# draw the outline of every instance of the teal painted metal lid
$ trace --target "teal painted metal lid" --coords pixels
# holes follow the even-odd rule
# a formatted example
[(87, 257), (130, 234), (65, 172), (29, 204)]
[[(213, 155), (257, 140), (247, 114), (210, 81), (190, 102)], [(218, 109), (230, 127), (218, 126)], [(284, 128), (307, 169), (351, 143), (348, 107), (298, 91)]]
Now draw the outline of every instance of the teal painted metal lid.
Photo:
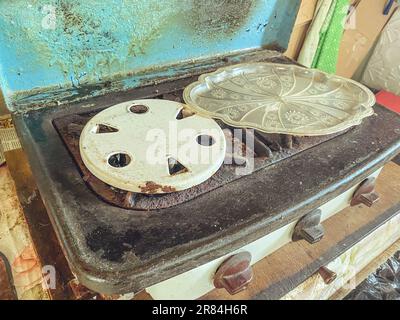
[[(284, 50), (287, 46), (299, 6), (299, 0), (134, 0), (89, 0), (85, 1), (71, 0), (14, 0), (0, 2), (0, 75), (1, 87), (9, 107), (13, 112), (23, 105), (45, 103), (64, 95), (80, 95), (132, 88), (160, 79), (173, 78), (182, 74), (192, 72), (203, 65), (210, 64), (217, 57), (232, 56), (272, 47)], [(117, 81), (118, 87), (113, 86)]]

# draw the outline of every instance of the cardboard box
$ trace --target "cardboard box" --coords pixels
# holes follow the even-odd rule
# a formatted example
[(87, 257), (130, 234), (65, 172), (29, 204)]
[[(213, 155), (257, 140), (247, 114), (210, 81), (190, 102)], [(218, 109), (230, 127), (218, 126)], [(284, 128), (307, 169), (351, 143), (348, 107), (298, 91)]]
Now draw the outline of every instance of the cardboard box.
[(286, 56), (292, 59), (297, 60), (297, 59), (299, 55), (304, 41), (310, 25), (311, 25), (311, 22), (308, 22), (308, 23), (297, 26), (293, 29), (291, 37), (289, 42), (287, 51), (285, 53)]
[(313, 18), (315, 10), (318, 0), (302, 0), (294, 27), (292, 33), (291, 37), (289, 42), (287, 52), (286, 50), (285, 55), (292, 59), (296, 60), (300, 52), (302, 46), (309, 27)]
[(382, 30), (395, 10), (396, 5), (393, 6), (389, 14), (390, 15), (383, 15), (383, 10), (388, 0), (358, 0), (353, 2), (354, 4), (354, 9), (349, 15), (347, 19), (346, 29), (343, 36), (341, 43), (337, 68), (337, 74), (347, 78), (352, 78), (355, 73), (369, 53)]
[(313, 18), (313, 17), (318, 0), (302, 0), (297, 17), (295, 24), (295, 26), (299, 26), (310, 22)]

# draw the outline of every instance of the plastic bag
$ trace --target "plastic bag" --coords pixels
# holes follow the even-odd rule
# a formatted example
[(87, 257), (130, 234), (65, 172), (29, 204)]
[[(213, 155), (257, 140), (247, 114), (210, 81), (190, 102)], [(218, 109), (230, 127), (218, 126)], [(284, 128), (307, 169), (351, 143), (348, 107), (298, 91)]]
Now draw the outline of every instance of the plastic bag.
[(348, 300), (400, 300), (400, 250), (394, 256), (381, 266), (378, 269), (374, 274), (372, 274), (366, 279), (354, 290), (343, 299)]

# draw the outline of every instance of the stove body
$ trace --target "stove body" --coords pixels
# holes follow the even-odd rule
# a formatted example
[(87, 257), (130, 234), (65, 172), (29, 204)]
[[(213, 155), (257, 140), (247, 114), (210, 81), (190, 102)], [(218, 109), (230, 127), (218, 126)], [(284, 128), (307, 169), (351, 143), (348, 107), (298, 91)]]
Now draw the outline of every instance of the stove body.
[[(250, 251), (254, 263), (291, 240), (297, 220), (320, 208), (322, 221), (349, 205), (356, 188), (368, 177), (377, 176), (382, 166), (400, 151), (400, 118), (379, 106), (375, 107), (376, 115), (364, 120), (361, 125), (332, 136), (308, 138), (256, 134), (255, 172), (238, 177), (234, 174), (235, 166), (224, 165), (216, 175), (201, 185), (176, 194), (157, 196), (142, 196), (127, 202), (128, 195), (104, 186), (85, 171), (76, 149), (81, 127), (89, 117), (108, 107), (124, 101), (145, 98), (180, 99), (182, 90), (202, 73), (230, 64), (253, 61), (292, 63), (280, 53), (287, 44), (300, 1), (220, 1), (188, 2), (182, 6), (171, 0), (142, 2), (133, 0), (134, 7), (109, 0), (101, 4), (95, 1), (84, 2), (62, 1), (46, 7), (41, 1), (30, 7), (23, 6), (21, 2), (0, 5), (8, 14), (0, 19), (1, 30), (0, 36), (7, 49), (0, 54), (2, 87), (47, 210), (72, 270), (82, 284), (95, 291), (108, 294), (136, 292), (146, 288), (156, 298), (197, 298), (213, 288), (213, 276), (222, 261), (236, 252)], [(39, 20), (41, 30), (26, 43), (25, 22)], [(118, 21), (127, 21), (116, 27)], [(63, 43), (53, 42), (63, 38)], [(108, 21), (108, 28), (101, 20)], [(88, 13), (95, 14), (89, 20)], [(126, 38), (130, 31), (132, 38)]]

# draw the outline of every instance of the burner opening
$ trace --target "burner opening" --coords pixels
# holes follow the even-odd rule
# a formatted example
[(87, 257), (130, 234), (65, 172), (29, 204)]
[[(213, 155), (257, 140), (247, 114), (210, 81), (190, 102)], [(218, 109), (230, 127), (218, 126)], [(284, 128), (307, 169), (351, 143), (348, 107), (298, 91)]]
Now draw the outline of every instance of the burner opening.
[(97, 134), (110, 133), (118, 132), (119, 131), (118, 129), (107, 125), (101, 124), (98, 125), (94, 127), (93, 132)]
[(197, 137), (197, 143), (203, 146), (211, 146), (215, 144), (215, 141), (213, 137), (208, 135), (201, 135)]
[(126, 167), (131, 161), (131, 159), (129, 155), (124, 153), (117, 153), (112, 155), (108, 158), (108, 162), (112, 167), (119, 168)]
[(184, 108), (182, 108), (179, 112), (176, 117), (177, 120), (181, 120), (189, 117), (194, 115), (194, 113)]
[(188, 169), (177, 160), (171, 157), (169, 159), (168, 157), (168, 162), (169, 174), (172, 175), (182, 174), (183, 173), (188, 172)]
[(148, 112), (149, 108), (147, 106), (143, 105), (134, 105), (129, 108), (129, 109), (132, 113), (139, 114), (143, 114)]

